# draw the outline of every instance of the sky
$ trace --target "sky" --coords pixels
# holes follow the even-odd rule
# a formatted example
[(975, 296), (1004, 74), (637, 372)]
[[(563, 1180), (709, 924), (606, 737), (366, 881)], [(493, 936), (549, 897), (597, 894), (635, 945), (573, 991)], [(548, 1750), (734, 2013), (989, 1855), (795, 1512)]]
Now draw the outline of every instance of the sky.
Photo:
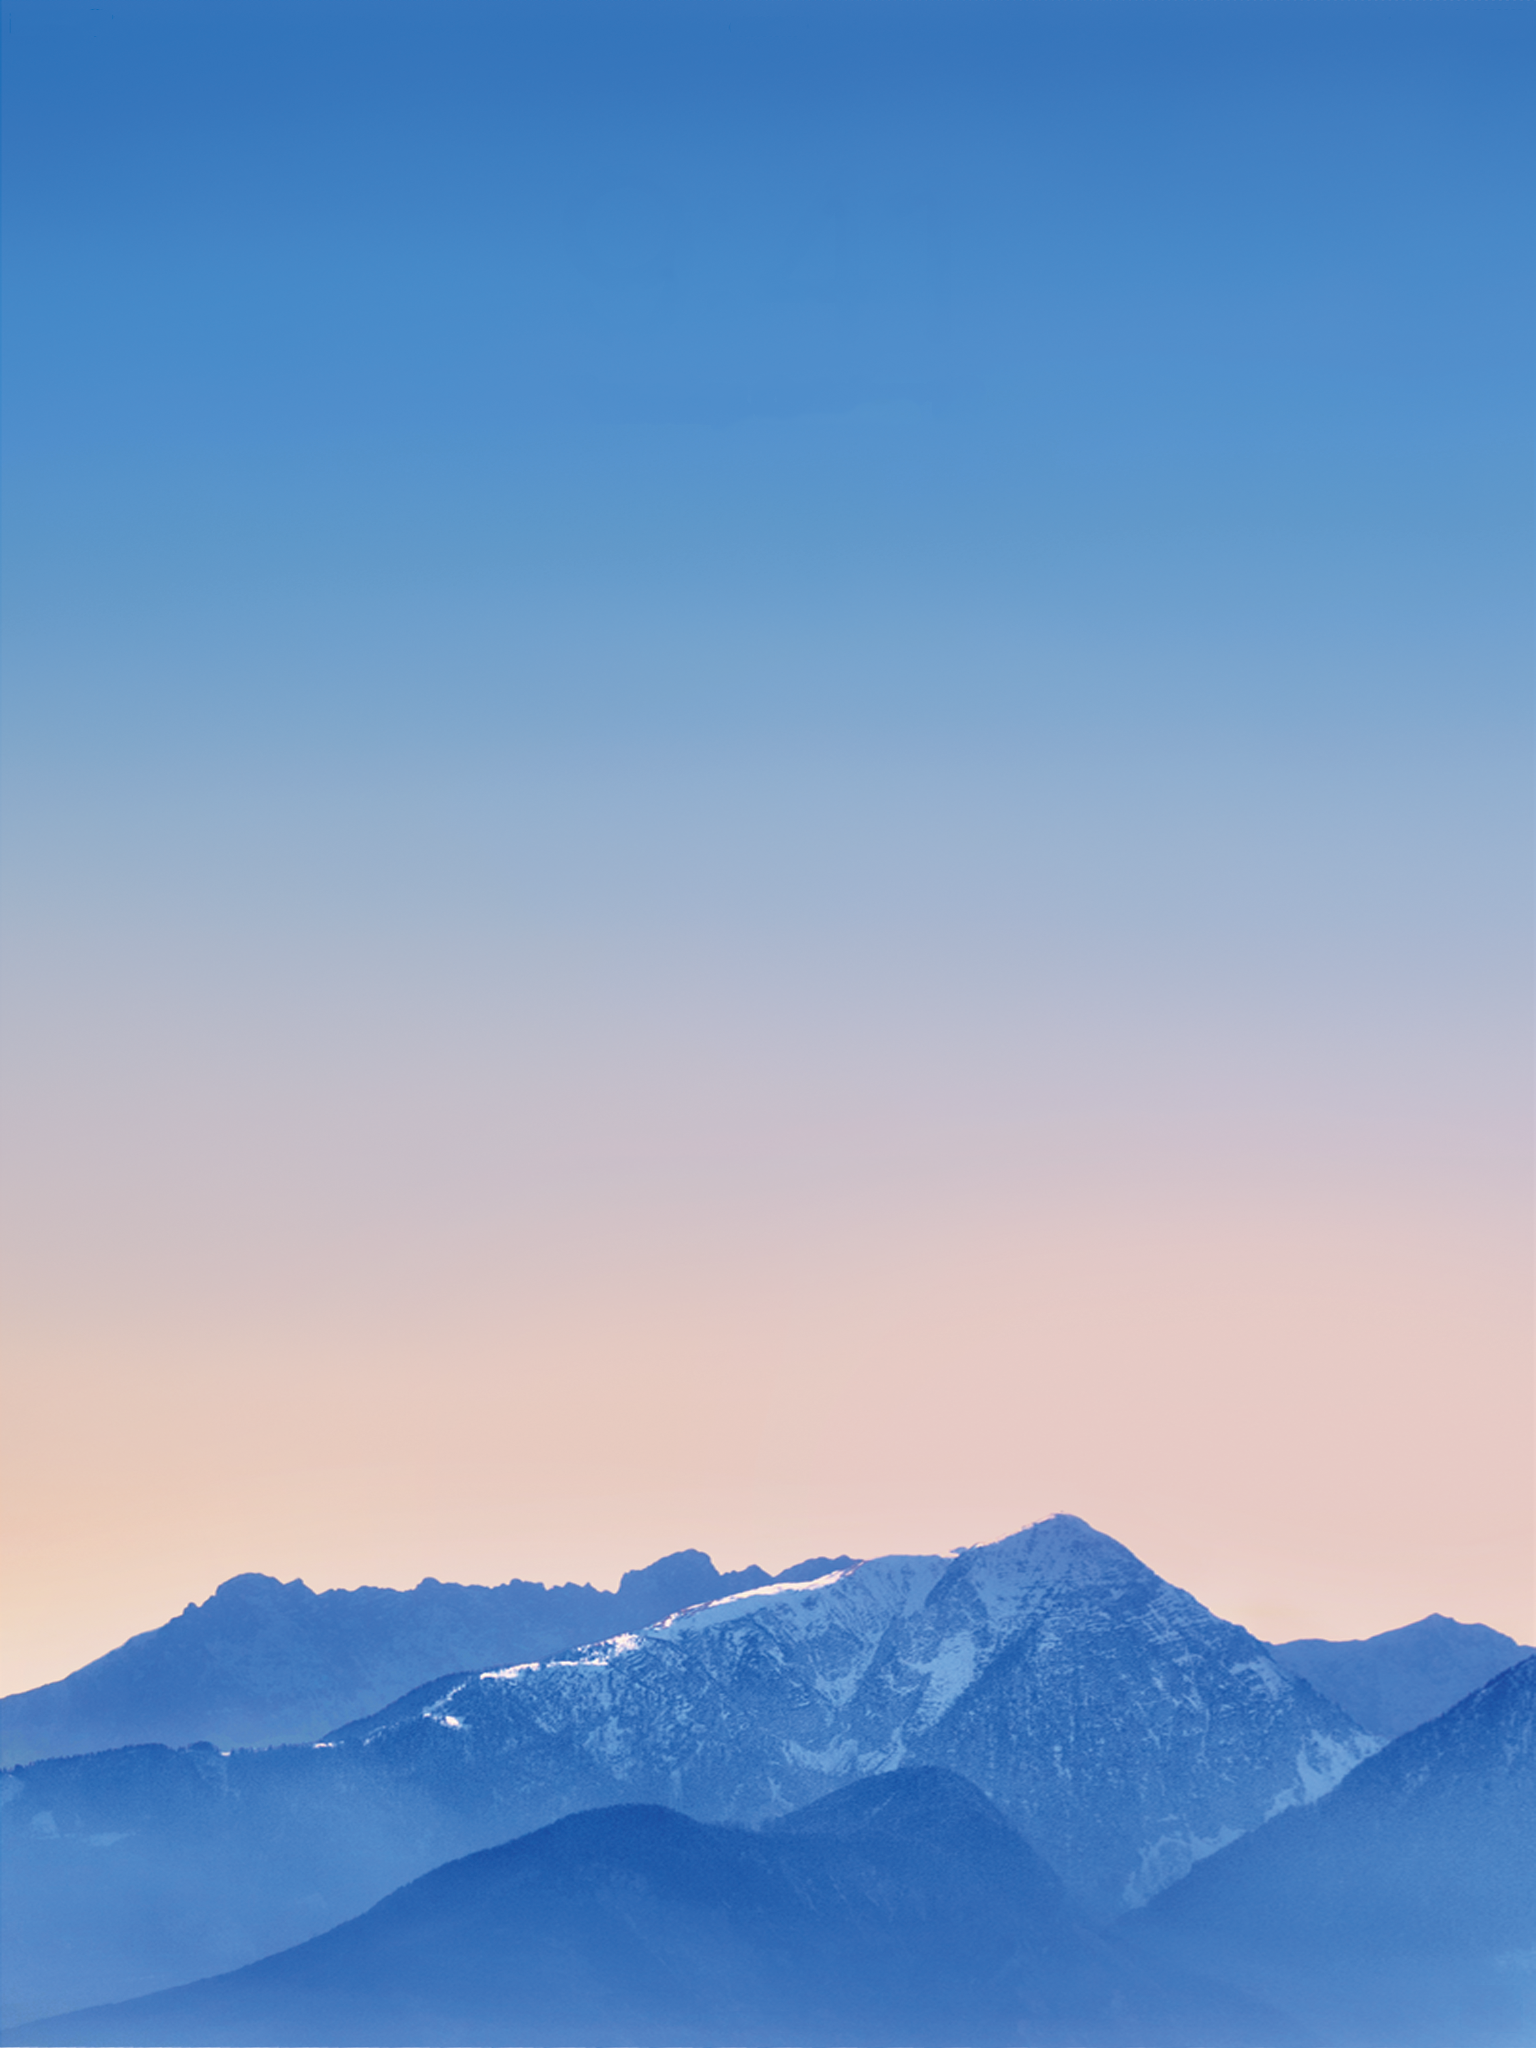
[(1265, 1638), (1366, 1635), (1436, 1610), (1533, 1639), (1532, 14), (1500, 0), (1007, 0), (258, 0), (6, 0), (3, 886), (6, 1690), (53, 1679), (247, 1569), (328, 1584), (592, 1579), (692, 1544), (726, 1567), (974, 1544), (1066, 1509)]

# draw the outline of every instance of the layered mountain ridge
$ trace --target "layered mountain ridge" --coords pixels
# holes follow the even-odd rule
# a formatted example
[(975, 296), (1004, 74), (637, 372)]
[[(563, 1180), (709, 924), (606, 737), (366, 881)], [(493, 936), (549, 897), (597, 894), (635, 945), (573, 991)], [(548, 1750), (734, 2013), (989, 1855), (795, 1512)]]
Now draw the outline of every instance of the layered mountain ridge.
[(1398, 1737), (1314, 1806), (1285, 1813), (1201, 1864), (1122, 1924), (1135, 1952), (1166, 1967), (1194, 1966), (1235, 1990), (1289, 2013), (1330, 2048), (1525, 2048), (1536, 2036), (1536, 1656), (1506, 1669), (1443, 1715)]
[[(1071, 1516), (1058, 1516), (1001, 1542), (950, 1557), (884, 1557), (816, 1584), (739, 1594), (564, 1660), (463, 1677), (398, 1714), (375, 1717), (361, 1737), (413, 1777), (443, 1768), (504, 1783), (513, 1757), (523, 1782), (548, 1774), (587, 1785), (589, 1805), (615, 1797), (661, 1798), (708, 1818), (752, 1822), (807, 1802), (835, 1783), (914, 1762), (943, 1764), (983, 1786), (1056, 1867), (1089, 1909), (1105, 1917), (1152, 1894), (1197, 1859), (1285, 1806), (1318, 1797), (1377, 1744), (1332, 1706), (1277, 1667), (1262, 1644), (1159, 1579), (1121, 1546)], [(1254, 1774), (1256, 1747), (1265, 1750), (1261, 1797)]]
[[(683, 1609), (768, 1585), (806, 1581), (855, 1564), (849, 1557), (811, 1558), (772, 1575), (756, 1565), (722, 1573), (705, 1552), (688, 1548), (624, 1574), (616, 1591), (515, 1580), (496, 1586), (445, 1584), (429, 1577), (411, 1590), (370, 1587), (313, 1592), (305, 1583), (246, 1572), (222, 1583), (211, 1597), (57, 1681), (0, 1699), (0, 1767), (151, 1742), (180, 1748), (202, 1741), (222, 1750), (306, 1742), (383, 1715), (449, 1673), (502, 1668), (647, 1627)], [(1274, 1659), (1383, 1740), (1434, 1717), (1533, 1650), (1492, 1629), (1435, 1616), (1356, 1642), (1307, 1639), (1268, 1645)]]
[(1240, 1628), (1221, 1621), (1086, 1523), (1061, 1515), (998, 1543), (937, 1557), (891, 1557), (834, 1569), (813, 1582), (748, 1589), (574, 1654), (452, 1675), (315, 1745), (258, 1752), (141, 1748), (29, 1764), (5, 1779), (7, 1995), (14, 2018), (126, 1997), (240, 1965), (335, 1925), (435, 1865), (583, 1810), (623, 1802), (657, 1802), (703, 1821), (756, 1826), (861, 1778), (916, 1764), (948, 1768), (980, 1787), (1062, 1876), (1079, 1909), (1101, 1921), (1151, 1896), (1207, 1855), (1288, 1807), (1316, 1799), (1380, 1745)]
[(1314, 1804), (1281, 1812), (1103, 1931), (1087, 1924), (1048, 1865), (977, 1788), (943, 1768), (903, 1766), (867, 1777), (755, 1829), (694, 1821), (667, 1807), (637, 1804), (591, 1809), (435, 1869), (329, 1933), (221, 1977), (7, 2031), (3, 2048), (543, 2048), (579, 2040), (589, 2048), (780, 2048), (937, 2048), (960, 2039), (985, 2048), (1523, 2048), (1536, 2034), (1536, 1659), (1526, 1659), (1433, 1722), (1395, 1739)]
[(722, 1574), (705, 1553), (690, 1548), (624, 1574), (615, 1592), (572, 1583), (552, 1587), (519, 1579), (494, 1587), (445, 1584), (429, 1577), (409, 1591), (371, 1587), (315, 1593), (301, 1580), (285, 1582), (261, 1573), (240, 1574), (163, 1626), (140, 1634), (61, 1680), (0, 1699), (0, 1761), (4, 1766), (149, 1742), (179, 1747), (204, 1740), (224, 1750), (314, 1740), (338, 1724), (367, 1716), (444, 1672), (509, 1664), (648, 1625), (684, 1607), (781, 1580), (813, 1578), (854, 1560), (816, 1558), (773, 1576), (756, 1565)]
[(635, 1804), (585, 1812), (428, 1873), (337, 1930), (224, 1977), (19, 2030), (9, 2043), (155, 2048), (281, 2048), (281, 2044), (583, 2043), (585, 2048), (710, 2048), (723, 2041), (765, 2047), (843, 2048), (860, 2043), (1034, 2043), (1060, 2048), (1188, 2048), (1192, 2038), (1218, 2036), (1225, 2048), (1272, 2048), (1277, 2036), (1248, 2001), (1128, 1957), (1074, 1914), (1058, 1879), (982, 1794), (950, 1772), (907, 1768), (860, 1782), (756, 1831), (694, 1821), (666, 1808)]
[(1346, 1710), (1360, 1725), (1388, 1741), (1439, 1716), (1504, 1671), (1536, 1653), (1533, 1648), (1491, 1628), (1432, 1614), (1414, 1623), (1361, 1640), (1302, 1639), (1271, 1646), (1275, 1659)]

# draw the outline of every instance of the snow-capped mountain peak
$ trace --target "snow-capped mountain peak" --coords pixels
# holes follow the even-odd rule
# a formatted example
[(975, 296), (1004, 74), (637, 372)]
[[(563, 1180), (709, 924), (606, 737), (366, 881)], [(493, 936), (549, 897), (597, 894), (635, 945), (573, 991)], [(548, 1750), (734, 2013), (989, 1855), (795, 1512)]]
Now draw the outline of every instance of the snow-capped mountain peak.
[[(854, 1778), (917, 1762), (944, 1764), (986, 1787), (1091, 1905), (1106, 1913), (1137, 1901), (1272, 1812), (1317, 1798), (1377, 1744), (1273, 1661), (1265, 1646), (1159, 1578), (1124, 1547), (1074, 1516), (1058, 1515), (1000, 1540), (942, 1556), (887, 1556), (798, 1583), (744, 1590), (563, 1658), (484, 1674), (369, 1730), (368, 1746), (403, 1756), (431, 1728), (451, 1731), (464, 1767), (519, 1777), (515, 1759), (538, 1753), (540, 1786), (570, 1785), (569, 1800), (659, 1798), (707, 1818), (763, 1821)], [(552, 1812), (542, 1792), (525, 1825)]]
[[(998, 1541), (936, 1556), (891, 1556), (737, 1591), (581, 1648), (440, 1677), (315, 1747), (243, 1752), (132, 1750), (34, 1765), (17, 1774), (7, 1820), (15, 1884), (37, 1899), (34, 1845), (68, 1839), (89, 1860), (70, 1863), (69, 1927), (142, 1911), (136, 1900), (80, 1894), (113, 1870), (152, 1870), (178, 1977), (204, 1976), (243, 1959), (222, 1945), (234, 1898), (253, 1952), (297, 1940), (428, 1867), (589, 1807), (650, 1801), (702, 1819), (762, 1824), (853, 1782), (909, 1764), (948, 1768), (987, 1793), (1062, 1877), (1081, 1906), (1105, 1920), (1178, 1878), (1194, 1863), (1286, 1807), (1311, 1803), (1379, 1744), (1279, 1663), (1262, 1644), (1166, 1583), (1119, 1544), (1072, 1516), (1056, 1516)], [(123, 1812), (134, 1814), (133, 1858), (104, 1863), (92, 1842), (119, 1840)]]

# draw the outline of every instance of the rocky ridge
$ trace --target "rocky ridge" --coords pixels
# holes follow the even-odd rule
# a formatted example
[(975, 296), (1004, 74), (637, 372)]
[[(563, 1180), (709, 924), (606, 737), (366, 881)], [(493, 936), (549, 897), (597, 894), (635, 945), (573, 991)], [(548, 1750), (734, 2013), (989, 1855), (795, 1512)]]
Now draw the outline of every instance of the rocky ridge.
[(704, 1820), (757, 1825), (861, 1778), (905, 1765), (938, 1764), (980, 1786), (1065, 1880), (1080, 1909), (1101, 1921), (1149, 1897), (1207, 1855), (1283, 1810), (1317, 1798), (1380, 1745), (1240, 1629), (1219, 1619), (1085, 1523), (1061, 1515), (1000, 1542), (941, 1557), (887, 1557), (798, 1584), (742, 1592), (573, 1654), (450, 1676), (315, 1745), (256, 1752), (143, 1748), (29, 1765), (6, 1778), (7, 1992), (14, 2018), (121, 1998), (236, 1966), (334, 1925), (434, 1865), (593, 1806), (654, 1801)]
[[(516, 1579), (499, 1586), (445, 1584), (429, 1577), (411, 1590), (372, 1587), (314, 1592), (303, 1582), (247, 1572), (220, 1584), (213, 1596), (58, 1681), (0, 1699), (0, 1759), (5, 1766), (155, 1741), (179, 1748), (203, 1740), (225, 1750), (314, 1740), (339, 1723), (369, 1714), (442, 1673), (548, 1656), (568, 1647), (644, 1626), (689, 1605), (778, 1581), (757, 1565), (722, 1574), (703, 1551), (685, 1549), (623, 1576), (614, 1592), (575, 1583), (553, 1586)], [(790, 1568), (776, 1579), (807, 1579), (853, 1560), (819, 1558)]]

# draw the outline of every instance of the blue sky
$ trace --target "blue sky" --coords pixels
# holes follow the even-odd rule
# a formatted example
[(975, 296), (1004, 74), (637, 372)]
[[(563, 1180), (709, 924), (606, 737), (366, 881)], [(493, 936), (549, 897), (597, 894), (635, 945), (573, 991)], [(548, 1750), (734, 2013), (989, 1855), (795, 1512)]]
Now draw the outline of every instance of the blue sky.
[[(46, 733), (62, 702), (110, 719), (114, 678), (160, 746), (282, 731), (455, 730), (444, 709), (503, 731), (733, 730), (733, 721), (825, 730), (1092, 715), (1049, 671), (1074, 654), (1118, 700), (1236, 718), (1510, 715), (1509, 648), (1525, 630), (1527, 349), (1523, 9), (1497, 6), (642, 6), (327, 6), (73, 6), (12, 8), (10, 433), (17, 648), (51, 667), (47, 709), (24, 692), (12, 715)], [(845, 635), (867, 660), (797, 677), (809, 643)], [(576, 614), (584, 660), (552, 660)], [(982, 658), (942, 662), (958, 624)]]
[[(727, 1383), (798, 1370), (748, 1336), (770, 1273), (819, 1301), (786, 1220), (842, 1189), (821, 1241), (869, 1276), (818, 1371), (856, 1401), (881, 1383), (880, 1267), (909, 1256), (859, 1223), (902, 1185), (915, 1236), (1021, 1243), (1067, 1182), (1110, 1272), (1146, 1216), (1185, 1203), (1188, 1295), (1104, 1332), (1053, 1466), (938, 1490), (1009, 1527), (1041, 1493), (1201, 1564), (1198, 1540), (1125, 1477), (1089, 1503), (1095, 1423), (1122, 1383), (1168, 1375), (1170, 1446), (1202, 1345), (1265, 1405), (1287, 1367), (1261, 1334), (1309, 1206), (1365, 1233), (1349, 1344), (1315, 1371), (1359, 1396), (1316, 1489), (1330, 1495), (1394, 1399), (1423, 1423), (1379, 1510), (1413, 1572), (1448, 1535), (1421, 1512), (1444, 1374), (1471, 1374), (1458, 1503), (1486, 1501), (1460, 1600), (1509, 1617), (1529, 1485), (1472, 1448), (1518, 1428), (1530, 1335), (1518, 1312), (1403, 1364), (1429, 1243), (1445, 1316), (1525, 1285), (1518, 1250), (1474, 1270), (1470, 1242), (1518, 1247), (1530, 1217), (1531, 13), (1509, 4), (585, 4), (7, 4), (5, 742), (14, 1227), (25, 1383), (44, 1429), (157, 1357), (197, 1357), (216, 1412), (301, 1352), (341, 1405), (382, 1342), (373, 1321), (315, 1323), (314, 1246), (331, 1244), (340, 1295), (382, 1300), (425, 1243), (571, 1182), (545, 1265), (600, 1293), (663, 1188), (673, 1220), (635, 1346), (656, 1417), (698, 1411), (699, 1376), (669, 1379), (693, 1241), (736, 1218), (707, 1350)], [(677, 1495), (673, 1521), (596, 1456), (593, 1500), (530, 1504), (523, 1568), (602, 1573), (672, 1540), (793, 1552), (895, 1542), (928, 1423), (915, 1394), (886, 1487), (842, 1508), (826, 1475)], [(335, 1498), (365, 1527), (389, 1488), (347, 1472), (341, 1437), (284, 1507), (295, 1559), (262, 1552), (260, 1488), (221, 1472), (217, 1568), (485, 1575), (506, 1533), (410, 1531), (374, 1565), (332, 1542)], [(1013, 1288), (1006, 1253), (964, 1285), (1012, 1305), (946, 1353), (946, 1267), (925, 1297), (927, 1363), (1015, 1422), (1061, 1373), (1069, 1308)], [(561, 1355), (559, 1302), (525, 1331), (488, 1249), (461, 1272), (420, 1253), (423, 1304), (484, 1292), (462, 1347), (469, 1408), (503, 1416)], [(1227, 1600), (1322, 1613), (1286, 1540), (1287, 1439)], [(1243, 1225), (1264, 1284), (1214, 1332), (1198, 1322), (1200, 1218)], [(122, 1563), (123, 1613), (194, 1572), (171, 1520)], [(1384, 1563), (1361, 1567), (1357, 1611), (1406, 1621)], [(110, 1403), (79, 1484), (98, 1499), (121, 1419)], [(79, 1560), (37, 1563), (56, 1610)]]

